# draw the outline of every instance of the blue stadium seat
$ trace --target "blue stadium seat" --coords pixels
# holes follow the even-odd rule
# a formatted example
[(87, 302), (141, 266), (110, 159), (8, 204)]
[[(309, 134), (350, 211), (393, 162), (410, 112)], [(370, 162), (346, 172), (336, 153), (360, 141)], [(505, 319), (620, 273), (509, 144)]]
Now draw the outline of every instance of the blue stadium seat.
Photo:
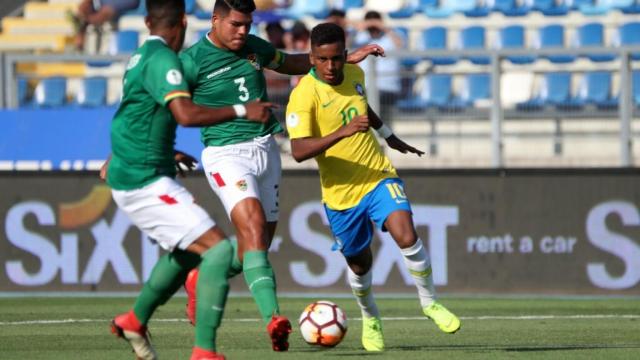
[(424, 11), (424, 8), (432, 6), (434, 7), (438, 5), (438, 0), (422, 0), (418, 1), (410, 1), (406, 2), (404, 6), (398, 10), (387, 13), (390, 18), (399, 19), (404, 19), (412, 17), (416, 13), (420, 11)]
[(461, 97), (467, 107), (473, 107), (475, 102), (479, 100), (491, 100), (491, 78), (489, 73), (473, 73), (466, 76), (465, 83), (463, 88)]
[[(405, 48), (410, 48), (409, 41), (409, 30), (405, 27), (399, 26), (393, 28), (396, 33), (402, 38), (403, 42)], [(409, 57), (402, 57), (401, 60), (401, 64), (406, 67), (411, 67), (415, 65), (421, 61), (421, 58)]]
[(66, 104), (66, 94), (67, 82), (65, 77), (56, 76), (42, 79), (35, 89), (34, 99), (36, 107), (60, 107)]
[(603, 15), (611, 10), (611, 0), (604, 1), (592, 0), (573, 0), (573, 8), (579, 10), (583, 15), (590, 16)]
[(342, 8), (343, 10), (347, 10), (353, 8), (362, 8), (364, 5), (364, 0), (343, 0), (342, 3)]
[(403, 111), (410, 111), (423, 110), (429, 108), (437, 108), (442, 111), (457, 110), (463, 107), (453, 103), (452, 82), (452, 77), (448, 74), (431, 74), (426, 77), (426, 82), (420, 94), (412, 98), (408, 99), (399, 100), (396, 104), (399, 109)]
[[(425, 29), (422, 34), (422, 45), (424, 50), (447, 50), (447, 28), (439, 26), (438, 26)], [(453, 64), (457, 62), (457, 58), (453, 57), (427, 57), (436, 65), (449, 65)]]
[[(540, 49), (561, 49), (565, 47), (564, 40), (565, 34), (564, 36), (565, 31), (564, 26), (555, 24), (545, 26), (539, 29), (540, 45)], [(553, 63), (568, 63), (573, 62), (576, 58), (575, 56), (567, 55), (550, 55), (545, 57)]]
[[(634, 46), (640, 45), (640, 22), (631, 22), (623, 25), (619, 28), (620, 44), (622, 46)], [(631, 57), (634, 60), (640, 60), (640, 53), (633, 53)]]
[[(598, 23), (588, 23), (577, 28), (577, 47), (581, 48), (586, 47), (601, 47), (605, 46), (604, 37), (604, 29), (602, 24)], [(595, 55), (586, 55), (590, 60), (596, 62), (600, 62), (611, 61), (615, 59), (615, 55), (611, 54), (597, 54)]]
[[(499, 32), (498, 43), (498, 48), (511, 49), (520, 49), (524, 48), (525, 35), (525, 28), (521, 25), (513, 25), (502, 28)], [(522, 56), (507, 56), (508, 60), (515, 64), (529, 64), (535, 61), (535, 56)]]
[(134, 30), (124, 30), (115, 32), (111, 41), (110, 46), (109, 53), (112, 55), (122, 54), (126, 54), (134, 52), (138, 48), (139, 40), (139, 33)]
[[(480, 26), (473, 26), (463, 29), (460, 33), (460, 42), (462, 46), (462, 49), (469, 50), (480, 50), (485, 49), (485, 28)], [(486, 65), (490, 63), (490, 58), (487, 56), (472, 56), (467, 58), (473, 63), (479, 65)]]
[(475, 1), (475, 2), (474, 6), (470, 8), (463, 11), (462, 11), (465, 16), (470, 17), (484, 17), (488, 16), (491, 11), (491, 9), (487, 3), (489, 3), (486, 1)]
[(632, 75), (632, 100), (639, 109), (640, 107), (640, 71), (634, 71)]
[(28, 79), (22, 76), (18, 76), (17, 79), (17, 98), (18, 106), (21, 107), (26, 106), (28, 102)]
[(561, 16), (565, 15), (569, 12), (570, 8), (566, 1), (546, 0), (533, 0), (533, 8), (538, 11), (542, 12), (546, 16)]
[(589, 72), (584, 74), (584, 76), (579, 97), (579, 101), (582, 101), (588, 104), (592, 104), (601, 109), (609, 110), (617, 108), (618, 102), (619, 101), (612, 96), (612, 75), (610, 72), (602, 71), (598, 71), (594, 72)]
[(85, 107), (97, 107), (106, 105), (107, 99), (107, 79), (102, 76), (96, 76), (94, 77), (90, 77), (83, 79), (82, 84), (77, 95), (76, 100), (77, 105)]
[(328, 4), (326, 0), (316, 0), (312, 1), (302, 0), (293, 0), (292, 5), (288, 8), (283, 10), (283, 15), (296, 19), (300, 18), (306, 15), (311, 15), (318, 19), (324, 19), (328, 14), (330, 10)]
[(185, 12), (188, 14), (193, 14), (196, 8), (196, 0), (185, 0)]
[(625, 14), (639, 14), (640, 12), (640, 1), (636, 0), (626, 0), (630, 3), (628, 5), (619, 7), (621, 11)]
[(580, 108), (580, 104), (576, 103), (572, 97), (571, 92), (571, 73), (567, 72), (553, 72), (544, 75), (544, 79), (541, 84), (540, 93), (535, 97), (527, 101), (516, 104), (516, 109), (523, 111), (537, 111), (541, 110), (546, 106), (554, 106), (560, 109), (567, 110), (575, 110)]
[(531, 11), (530, 7), (523, 2), (519, 4), (517, 0), (494, 0), (494, 6), (493, 10), (498, 11), (509, 17), (514, 17), (527, 15)]

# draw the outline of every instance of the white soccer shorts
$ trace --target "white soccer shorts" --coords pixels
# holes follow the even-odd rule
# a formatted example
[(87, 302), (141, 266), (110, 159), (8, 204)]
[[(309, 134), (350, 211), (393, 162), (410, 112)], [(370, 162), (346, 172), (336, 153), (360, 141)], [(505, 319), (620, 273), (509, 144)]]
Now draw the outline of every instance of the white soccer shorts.
[(229, 218), (232, 210), (239, 202), (247, 198), (256, 198), (260, 200), (268, 222), (277, 222), (279, 215), (279, 186), (281, 178), (281, 162), (279, 149), (275, 139), (270, 135), (249, 141), (236, 144), (221, 146), (207, 146), (202, 153), (202, 164), (209, 184), (223, 204)]
[(152, 183), (140, 189), (128, 190), (112, 190), (112, 196), (119, 208), (127, 214), (132, 222), (165, 250), (172, 251), (176, 248), (184, 250), (208, 230), (215, 226), (215, 222), (211, 219), (204, 209), (195, 203), (192, 194), (175, 180), (168, 177), (162, 177)]

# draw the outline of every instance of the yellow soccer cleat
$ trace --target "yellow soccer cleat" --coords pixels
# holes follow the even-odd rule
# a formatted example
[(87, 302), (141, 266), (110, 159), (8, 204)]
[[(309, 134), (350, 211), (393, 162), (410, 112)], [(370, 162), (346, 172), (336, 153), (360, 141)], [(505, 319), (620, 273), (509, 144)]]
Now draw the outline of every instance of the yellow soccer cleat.
[(369, 318), (363, 316), (362, 344), (366, 351), (384, 351), (384, 342), (382, 330), (382, 326), (380, 318), (373, 317)]
[(431, 319), (443, 332), (452, 334), (459, 330), (461, 326), (460, 320), (457, 316), (452, 313), (442, 305), (434, 301), (432, 304), (428, 306), (423, 308), (424, 315)]

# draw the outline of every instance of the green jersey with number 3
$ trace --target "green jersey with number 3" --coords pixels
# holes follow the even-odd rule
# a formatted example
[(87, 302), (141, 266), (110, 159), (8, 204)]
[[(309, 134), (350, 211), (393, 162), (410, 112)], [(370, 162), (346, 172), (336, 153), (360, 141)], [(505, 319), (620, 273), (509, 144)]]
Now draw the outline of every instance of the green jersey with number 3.
[(170, 101), (178, 97), (190, 97), (188, 86), (183, 77), (182, 66), (177, 54), (159, 37), (151, 36), (130, 58), (124, 75), (123, 86), (123, 98), (112, 122), (111, 133), (112, 156), (107, 173), (107, 183), (115, 190), (129, 190), (143, 187), (162, 176), (175, 177), (174, 147), (177, 123), (167, 106)]
[[(263, 72), (264, 67), (275, 69), (283, 62), (284, 54), (278, 51), (268, 42), (253, 35), (249, 35), (245, 44), (239, 51), (234, 52), (217, 47), (206, 35), (195, 44), (180, 54), (185, 73), (185, 77), (191, 89), (194, 103), (211, 107), (222, 107), (245, 103), (257, 100), (268, 101), (266, 82)], [(202, 142), (206, 146), (219, 146), (232, 144), (248, 141), (254, 138), (284, 131), (275, 117), (271, 115), (269, 121), (265, 124), (241, 118), (202, 128), (201, 133)]]

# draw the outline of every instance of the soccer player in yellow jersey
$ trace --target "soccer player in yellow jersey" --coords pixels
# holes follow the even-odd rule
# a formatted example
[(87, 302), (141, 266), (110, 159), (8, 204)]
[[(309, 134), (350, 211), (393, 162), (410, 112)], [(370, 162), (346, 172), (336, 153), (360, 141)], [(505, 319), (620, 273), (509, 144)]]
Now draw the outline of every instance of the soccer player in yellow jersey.
[(424, 153), (397, 138), (367, 104), (363, 71), (356, 65), (346, 64), (345, 35), (343, 30), (335, 24), (323, 23), (312, 29), (310, 60), (314, 67), (300, 82), (291, 94), (287, 110), (286, 122), (290, 137), (293, 157), (299, 162), (315, 157), (319, 167), (323, 201), (332, 232), (335, 238), (334, 250), (340, 250), (345, 257), (349, 267), (348, 275), (351, 288), (362, 311), (363, 324), (362, 343), (367, 351), (383, 351), (384, 345), (380, 316), (371, 291), (372, 277), (372, 256), (370, 245), (373, 233), (373, 223), (384, 231), (388, 231), (399, 246), (408, 269), (415, 281), (423, 313), (434, 321), (441, 330), (447, 333), (455, 333), (460, 327), (460, 320), (435, 300), (432, 272), (429, 257), (416, 233), (412, 219), (410, 203), (403, 189), (403, 184), (389, 160), (383, 153), (370, 127), (374, 128), (384, 138), (390, 147), (403, 153), (413, 153), (420, 156)]

